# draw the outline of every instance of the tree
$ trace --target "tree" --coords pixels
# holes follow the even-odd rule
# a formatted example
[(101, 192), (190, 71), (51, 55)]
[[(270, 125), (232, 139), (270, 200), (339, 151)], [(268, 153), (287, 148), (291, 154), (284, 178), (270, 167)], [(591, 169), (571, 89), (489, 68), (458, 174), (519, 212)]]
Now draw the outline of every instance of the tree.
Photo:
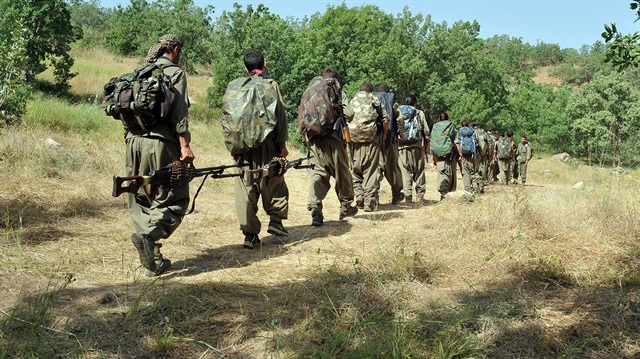
[[(609, 45), (609, 49), (606, 54), (606, 61), (611, 63), (620, 70), (623, 70), (632, 66), (637, 67), (640, 63), (640, 33), (636, 32), (632, 34), (623, 35), (618, 31), (615, 23), (610, 25), (604, 24), (605, 30), (601, 35)], [(640, 20), (640, 0), (634, 0), (630, 5), (631, 10), (636, 10), (636, 21)]]
[(70, 50), (70, 44), (81, 37), (81, 30), (71, 24), (71, 19), (67, 4), (64, 0), (0, 0), (0, 8), (4, 9), (0, 15), (0, 34), (11, 34), (16, 23), (22, 23), (27, 33), (26, 55), (29, 61), (22, 75), (27, 81), (46, 69), (49, 62), (53, 68), (54, 76), (57, 85), (64, 89), (68, 88), (68, 81), (76, 75), (70, 72), (74, 61), (69, 54)]
[(245, 74), (243, 60), (245, 53), (250, 50), (256, 50), (262, 52), (267, 62), (267, 71), (269, 75), (279, 81), (283, 89), (288, 89), (282, 91), (286, 108), (289, 112), (289, 118), (293, 116), (292, 108), (297, 108), (297, 99), (293, 98), (291, 88), (299, 84), (291, 83), (289, 74), (296, 59), (295, 53), (291, 48), (295, 43), (295, 34), (292, 26), (280, 17), (270, 13), (268, 8), (261, 4), (255, 9), (249, 4), (243, 12), (241, 5), (234, 4), (234, 12), (223, 12), (214, 25), (212, 44), (212, 68), (214, 79), (214, 84), (209, 90), (209, 101), (214, 106), (219, 106), (223, 95), (229, 82), (239, 76)]
[(579, 92), (570, 98), (567, 108), (569, 114), (574, 135), (573, 142), (575, 149), (586, 154), (589, 161), (595, 160), (601, 165), (610, 161), (615, 165), (622, 165), (623, 161), (628, 159), (639, 151), (637, 138), (640, 134), (640, 92), (626, 79), (624, 74), (614, 72), (608, 75), (597, 74), (591, 82), (582, 86)]
[(159, 0), (152, 2), (144, 0), (132, 0), (128, 7), (117, 6), (109, 20), (109, 30), (107, 34), (107, 46), (114, 50), (119, 54), (129, 56), (144, 57), (149, 49), (161, 35), (172, 33), (179, 37), (185, 45), (181, 57), (183, 67), (192, 72), (195, 64), (209, 64), (211, 58), (210, 45), (212, 32), (211, 15), (213, 11), (212, 5), (201, 8), (195, 5), (193, 0)]
[(21, 23), (16, 23), (15, 29), (11, 32), (7, 42), (0, 41), (0, 46), (6, 50), (4, 56), (0, 57), (0, 118), (7, 123), (20, 122), (20, 116), (26, 112), (26, 104), (30, 94), (28, 86), (21, 76), (28, 64), (27, 49), (27, 40), (28, 33)]

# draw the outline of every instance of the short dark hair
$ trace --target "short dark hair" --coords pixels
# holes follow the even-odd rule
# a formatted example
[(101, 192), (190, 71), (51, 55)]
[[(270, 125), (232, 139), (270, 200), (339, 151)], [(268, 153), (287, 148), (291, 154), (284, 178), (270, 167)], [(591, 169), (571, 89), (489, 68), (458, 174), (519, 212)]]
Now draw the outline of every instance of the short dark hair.
[(507, 134), (507, 137), (513, 137), (514, 133), (513, 131), (509, 131)]
[(520, 136), (525, 139), (526, 141), (527, 139), (528, 138), (524, 135)]
[(385, 83), (383, 83), (378, 86), (378, 91), (381, 92), (389, 92), (389, 86)]
[(470, 123), (470, 126), (473, 127), (480, 127), (480, 124), (476, 121), (474, 121)]
[(505, 136), (504, 132), (500, 131), (502, 132), (499, 132), (499, 137), (504, 137)]
[(338, 79), (339, 75), (337, 71), (330, 67), (327, 67), (321, 71), (321, 77), (325, 78), (329, 78)]
[(407, 95), (405, 99), (405, 105), (416, 106), (417, 104), (417, 99), (415, 95), (411, 94), (409, 95)]
[(495, 130), (494, 126), (490, 126), (488, 129), (488, 131), (495, 131)]
[(440, 120), (449, 120), (449, 117), (447, 113), (445, 112), (442, 113), (441, 112), (439, 116)]
[(260, 52), (255, 50), (251, 50), (245, 54), (244, 58), (244, 62), (245, 66), (248, 71), (256, 70), (260, 70), (264, 68), (264, 64), (265, 62), (263, 54)]
[(373, 85), (369, 82), (363, 82), (360, 87), (359, 89), (360, 91), (373, 92)]

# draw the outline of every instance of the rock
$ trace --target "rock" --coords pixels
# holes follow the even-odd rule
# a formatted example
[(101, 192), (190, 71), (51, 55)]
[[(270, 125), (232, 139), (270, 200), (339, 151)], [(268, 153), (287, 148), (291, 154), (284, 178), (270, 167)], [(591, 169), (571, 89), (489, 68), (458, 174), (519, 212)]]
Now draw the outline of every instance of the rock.
[(53, 149), (58, 149), (62, 147), (62, 145), (51, 138), (47, 138), (44, 142), (47, 147)]
[(624, 174), (626, 171), (625, 169), (619, 166), (611, 170), (610, 175), (617, 176)]
[(104, 292), (98, 293), (94, 298), (95, 302), (99, 304), (106, 304), (115, 303), (117, 300), (117, 296), (114, 292), (110, 291), (106, 291)]
[(445, 200), (447, 201), (462, 202), (468, 202), (472, 201), (473, 197), (473, 194), (467, 191), (461, 190), (459, 191), (451, 192), (446, 194), (445, 196)]
[(584, 187), (584, 183), (581, 181), (577, 182), (572, 188), (575, 190), (579, 190), (583, 188)]
[(572, 158), (571, 157), (568, 153), (565, 152), (565, 153), (556, 154), (551, 157), (551, 160), (559, 162), (563, 162), (566, 163), (571, 162)]

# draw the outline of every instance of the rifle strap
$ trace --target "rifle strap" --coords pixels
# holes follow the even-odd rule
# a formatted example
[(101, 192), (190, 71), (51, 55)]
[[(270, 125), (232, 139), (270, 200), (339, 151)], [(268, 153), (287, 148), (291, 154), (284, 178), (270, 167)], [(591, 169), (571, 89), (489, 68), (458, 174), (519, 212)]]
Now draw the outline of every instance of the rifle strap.
[(192, 202), (191, 210), (187, 213), (187, 215), (192, 213), (194, 211), (195, 207), (195, 203), (196, 199), (202, 188), (205, 182), (209, 175), (210, 174), (206, 174), (203, 179), (194, 196)]

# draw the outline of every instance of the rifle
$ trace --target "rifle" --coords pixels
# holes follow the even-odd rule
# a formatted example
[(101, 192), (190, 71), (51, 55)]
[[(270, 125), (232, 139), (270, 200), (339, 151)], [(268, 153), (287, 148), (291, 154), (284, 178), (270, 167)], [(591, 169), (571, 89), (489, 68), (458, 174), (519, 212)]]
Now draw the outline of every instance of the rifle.
[[(188, 183), (194, 178), (204, 176), (212, 176), (212, 178), (241, 177), (243, 173), (229, 174), (222, 173), (227, 169), (248, 166), (248, 163), (243, 163), (240, 159), (236, 164), (230, 165), (223, 165), (198, 169), (181, 161), (176, 161), (157, 170), (150, 171), (148, 175), (128, 176), (113, 176), (113, 187), (112, 196), (117, 197), (124, 193), (137, 193), (140, 187), (148, 185), (157, 185), (173, 187)], [(125, 181), (129, 184), (124, 185)]]
[(306, 161), (314, 157), (308, 153), (307, 156), (295, 160), (289, 161), (282, 157), (275, 157), (267, 164), (262, 168), (251, 170), (244, 170), (243, 177), (246, 186), (251, 186), (259, 183), (262, 178), (280, 177), (290, 168), (297, 169), (315, 168), (315, 164), (303, 165), (302, 163), (305, 159)]
[(334, 123), (333, 130), (334, 130), (342, 134), (342, 136), (346, 143), (350, 154), (350, 158), (352, 163), (354, 162), (354, 155), (353, 144), (351, 140), (349, 129), (344, 116), (342, 104), (340, 99), (336, 109), (338, 113), (338, 117)]

